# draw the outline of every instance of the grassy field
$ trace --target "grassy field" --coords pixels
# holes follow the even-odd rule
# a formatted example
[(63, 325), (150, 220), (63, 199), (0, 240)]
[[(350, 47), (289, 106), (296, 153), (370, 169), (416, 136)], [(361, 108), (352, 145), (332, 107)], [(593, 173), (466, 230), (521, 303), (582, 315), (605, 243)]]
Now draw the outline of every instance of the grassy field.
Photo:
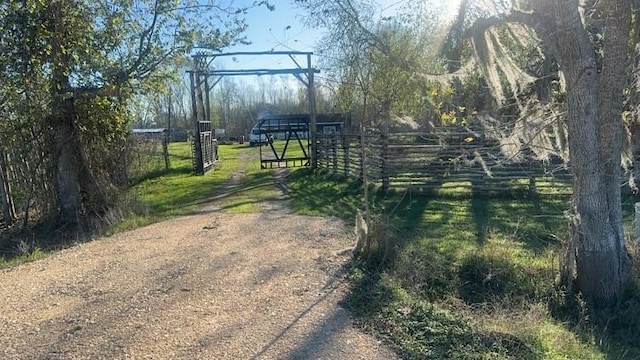
[[(640, 305), (640, 291), (631, 289), (627, 299), (616, 309), (606, 314), (592, 313), (580, 299), (561, 293), (557, 278), (563, 239), (567, 239), (567, 223), (562, 215), (569, 202), (568, 196), (551, 195), (532, 197), (525, 193), (507, 197), (486, 197), (458, 191), (427, 195), (404, 193), (376, 194), (370, 203), (382, 221), (376, 230), (385, 236), (392, 246), (381, 265), (379, 257), (361, 259), (352, 271), (353, 291), (346, 304), (356, 314), (360, 325), (384, 339), (407, 359), (640, 359), (640, 316), (636, 312)], [(363, 207), (360, 188), (342, 178), (300, 170), (290, 176), (289, 187), (295, 192), (291, 204), (299, 213), (338, 216), (353, 220), (356, 207)]]
[[(148, 224), (172, 217), (193, 214), (199, 206), (214, 199), (218, 200), (221, 210), (232, 212), (247, 212), (256, 210), (261, 201), (272, 198), (277, 192), (270, 175), (260, 171), (258, 148), (251, 148), (247, 145), (219, 145), (220, 161), (215, 165), (215, 169), (202, 176), (193, 175), (190, 143), (172, 143), (169, 148), (171, 168), (167, 170), (148, 171), (145, 176), (135, 180), (134, 185), (126, 196), (127, 208), (129, 212), (125, 219), (109, 229), (112, 233)], [(245, 175), (237, 182), (232, 180), (233, 174), (242, 171)]]
[[(220, 161), (216, 163), (215, 169), (202, 176), (197, 176), (193, 173), (191, 147), (190, 143), (173, 143), (169, 144), (170, 168), (165, 170), (164, 157), (157, 151), (149, 159), (150, 150), (137, 161), (135, 168), (130, 173), (131, 188), (121, 194), (119, 211), (97, 230), (92, 236), (103, 234), (108, 235), (146, 225), (173, 217), (193, 214), (197, 212), (200, 206), (215, 199), (217, 208), (221, 211), (238, 213), (259, 211), (261, 203), (267, 200), (272, 200), (279, 195), (270, 172), (260, 171), (259, 151), (257, 147), (250, 148), (248, 144), (219, 145)], [(49, 244), (45, 246), (31, 241), (23, 241), (15, 246), (15, 250), (3, 256), (0, 252), (0, 268), (10, 267), (21, 263), (35, 260), (47, 256), (51, 249), (67, 246), (70, 244)], [(237, 176), (237, 172), (242, 172), (244, 176)], [(233, 179), (235, 173), (238, 180)]]

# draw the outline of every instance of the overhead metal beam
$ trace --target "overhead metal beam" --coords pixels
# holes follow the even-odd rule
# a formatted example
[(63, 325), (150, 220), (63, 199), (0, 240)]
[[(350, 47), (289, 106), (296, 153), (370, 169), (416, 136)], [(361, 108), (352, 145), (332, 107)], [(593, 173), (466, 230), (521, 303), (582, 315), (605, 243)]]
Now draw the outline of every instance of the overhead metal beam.
[(313, 52), (290, 51), (261, 51), (259, 52), (239, 52), (217, 53), (198, 53), (193, 55), (194, 57), (198, 56), (209, 57), (218, 57), (230, 56), (253, 55), (305, 55), (303, 56), (309, 55), (313, 55)]
[[(290, 69), (251, 69), (229, 70), (220, 70), (200, 71), (199, 74), (203, 76), (211, 77), (212, 76), (246, 76), (255, 75), (259, 76), (266, 75), (273, 75), (290, 74), (297, 75), (302, 74), (307, 75), (310, 71), (314, 73), (320, 73), (320, 70), (314, 69), (309, 70), (307, 69), (292, 68)], [(189, 73), (193, 71), (189, 70), (186, 72)]]

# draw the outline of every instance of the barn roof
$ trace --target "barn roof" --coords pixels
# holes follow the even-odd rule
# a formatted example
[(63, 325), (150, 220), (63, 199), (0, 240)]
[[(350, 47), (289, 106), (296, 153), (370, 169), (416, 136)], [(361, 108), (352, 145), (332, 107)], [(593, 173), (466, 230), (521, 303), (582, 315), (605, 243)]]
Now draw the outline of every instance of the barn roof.
[(162, 133), (167, 131), (167, 129), (165, 128), (157, 128), (137, 129), (135, 128), (131, 131), (135, 134), (147, 134)]

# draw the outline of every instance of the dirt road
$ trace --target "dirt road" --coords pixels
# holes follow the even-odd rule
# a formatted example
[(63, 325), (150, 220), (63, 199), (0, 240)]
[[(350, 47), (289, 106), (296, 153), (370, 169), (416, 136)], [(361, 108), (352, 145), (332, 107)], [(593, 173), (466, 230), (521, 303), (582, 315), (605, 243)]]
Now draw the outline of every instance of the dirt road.
[(344, 268), (350, 259), (349, 254), (336, 253), (351, 244), (351, 232), (337, 219), (296, 216), (282, 210), (252, 214), (221, 214), (209, 205), (196, 215), (174, 219), (67, 249), (48, 258), (0, 272), (0, 336), (2, 343), (0, 358), (5, 359), (392, 359), (396, 356), (371, 337), (354, 328), (349, 314), (339, 304), (347, 289)]

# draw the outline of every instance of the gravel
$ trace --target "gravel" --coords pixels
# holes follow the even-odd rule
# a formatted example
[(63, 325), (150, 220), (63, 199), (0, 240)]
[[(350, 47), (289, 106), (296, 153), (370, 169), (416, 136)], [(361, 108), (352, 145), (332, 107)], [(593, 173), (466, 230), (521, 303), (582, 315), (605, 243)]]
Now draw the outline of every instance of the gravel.
[(352, 243), (351, 231), (338, 219), (290, 215), (282, 209), (252, 214), (224, 214), (204, 207), (197, 215), (178, 218), (86, 243), (60, 252), (41, 260), (0, 271), (0, 337), (3, 343), (0, 353), (1, 359), (395, 359), (395, 355), (372, 337), (355, 328), (350, 314), (339, 305), (349, 291), (344, 271), (350, 260), (349, 252), (340, 251)]

